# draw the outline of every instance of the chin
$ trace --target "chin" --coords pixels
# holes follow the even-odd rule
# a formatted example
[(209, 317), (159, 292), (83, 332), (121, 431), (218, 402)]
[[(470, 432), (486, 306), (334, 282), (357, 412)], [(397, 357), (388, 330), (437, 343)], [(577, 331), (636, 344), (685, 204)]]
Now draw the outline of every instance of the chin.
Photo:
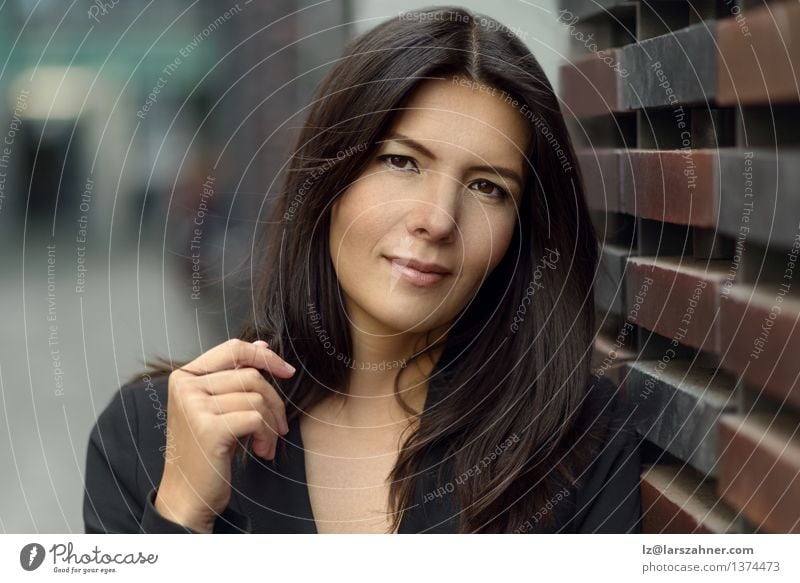
[(389, 331), (388, 334), (401, 334), (407, 332), (422, 332), (431, 327), (430, 320), (424, 321), (426, 315), (420, 315), (405, 313), (400, 313), (394, 310), (390, 311), (382, 311), (382, 312), (374, 317), (381, 327)]
[(432, 313), (438, 303), (430, 306), (427, 310), (427, 302), (422, 302), (417, 299), (404, 306), (405, 302), (398, 302), (388, 306), (382, 306), (373, 312), (373, 318), (383, 327), (391, 330), (396, 334), (409, 332), (421, 333), (438, 328), (446, 321), (437, 313)]

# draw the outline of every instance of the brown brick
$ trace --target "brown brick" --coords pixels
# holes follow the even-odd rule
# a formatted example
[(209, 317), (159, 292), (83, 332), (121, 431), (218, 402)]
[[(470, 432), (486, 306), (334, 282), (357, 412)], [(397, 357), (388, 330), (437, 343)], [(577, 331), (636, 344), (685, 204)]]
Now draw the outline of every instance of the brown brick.
[[(723, 357), (721, 366), (740, 375), (753, 386), (760, 387), (782, 402), (786, 400), (800, 410), (800, 390), (797, 383), (800, 373), (800, 328), (797, 324), (800, 313), (800, 300), (787, 296), (780, 302), (775, 301), (778, 295), (775, 289), (759, 288), (754, 292), (750, 286), (734, 285), (729, 288), (721, 301), (720, 322), (720, 344)], [(774, 306), (777, 315), (773, 320), (769, 319)], [(757, 340), (764, 340), (757, 346)]]
[(719, 287), (727, 273), (729, 261), (671, 257), (656, 258), (644, 257), (633, 257), (628, 259), (627, 286), (627, 305), (632, 307), (635, 294), (644, 288), (647, 278), (654, 280), (647, 288), (637, 314), (635, 323), (661, 335), (697, 349), (718, 353), (719, 349), (718, 328), (715, 323), (719, 299)]
[(764, 412), (747, 416), (729, 415), (721, 417), (719, 442), (721, 466), (717, 486), (718, 494), (734, 507), (740, 510), (760, 531), (776, 533), (800, 533), (800, 438), (797, 421), (785, 415), (773, 416)]
[(622, 77), (611, 68), (602, 58), (610, 56), (615, 62), (619, 62), (621, 53), (620, 49), (610, 49), (574, 61), (563, 65), (560, 70), (560, 92), (564, 101), (563, 111), (567, 115), (578, 117), (585, 116), (602, 115), (623, 110), (620, 99)]
[(701, 475), (688, 468), (676, 465), (655, 465), (643, 472), (641, 482), (642, 510), (642, 533), (666, 533), (683, 534), (730, 533), (737, 532), (735, 525), (736, 513), (718, 499), (712, 481), (703, 480)]
[(577, 154), (578, 159), (583, 177), (586, 201), (591, 210), (614, 213), (621, 212), (620, 199), (619, 164), (621, 150), (613, 149), (582, 149)]
[(648, 219), (707, 228), (712, 228), (716, 223), (716, 193), (714, 175), (716, 152), (712, 150), (631, 150), (620, 156), (621, 204), (626, 213)]
[(720, 20), (718, 26), (718, 84), (717, 99), (719, 104), (727, 105), (750, 104), (763, 104), (779, 102), (798, 102), (798, 93), (796, 82), (796, 63), (800, 62), (800, 5), (793, 3), (772, 2), (766, 7), (745, 11), (743, 22), (750, 30), (744, 31), (735, 17)]

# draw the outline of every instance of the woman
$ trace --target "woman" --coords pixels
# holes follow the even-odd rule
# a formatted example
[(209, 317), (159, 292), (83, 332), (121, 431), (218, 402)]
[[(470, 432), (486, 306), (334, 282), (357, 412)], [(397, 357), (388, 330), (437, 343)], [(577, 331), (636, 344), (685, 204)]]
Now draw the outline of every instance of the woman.
[(461, 9), (438, 8), (390, 19), (353, 41), (319, 87), (293, 151), (279, 201), (275, 201), (255, 271), (253, 317), (237, 339), (221, 344), (180, 367), (165, 367), (123, 387), (98, 420), (90, 438), (84, 510), (88, 532), (639, 532), (639, 454), (626, 402), (605, 379), (590, 375), (589, 362), (594, 328), (592, 287), (597, 251), (573, 152), (553, 89), (529, 50), (496, 21)]

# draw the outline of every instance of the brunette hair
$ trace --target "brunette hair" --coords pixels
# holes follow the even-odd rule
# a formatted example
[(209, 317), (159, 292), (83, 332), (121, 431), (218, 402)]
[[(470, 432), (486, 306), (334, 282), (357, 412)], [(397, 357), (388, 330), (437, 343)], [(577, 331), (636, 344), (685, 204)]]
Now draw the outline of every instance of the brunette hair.
[[(293, 379), (269, 379), (286, 400), (289, 421), (330, 395), (329, 386), (346, 393), (350, 368), (346, 360), (331, 357), (317, 334), (308, 306), (318, 314), (333, 347), (350, 357), (351, 341), (329, 249), (330, 212), (333, 200), (347, 189), (375, 153), (376, 146), (417, 86), (427, 80), (459, 75), (506, 92), (521, 104), (521, 122), (530, 124), (531, 141), (526, 156), (526, 181), (515, 232), (507, 253), (457, 319), (443, 341), (427, 345), (414, 359), (442, 350), (429, 379), (429, 398), (437, 399), (405, 441), (390, 477), (394, 528), (399, 526), (403, 509), (414, 505), (414, 483), (433, 447), (444, 447), (451, 477), (467, 472), (503, 443), (514, 443), (490, 464), (455, 488), (460, 532), (513, 532), (539, 511), (553, 494), (555, 474), (573, 483), (581, 467), (594, 453), (594, 444), (579, 435), (577, 420), (591, 377), (589, 364), (594, 332), (593, 278), (597, 260), (597, 243), (584, 200), (582, 181), (556, 95), (536, 59), (522, 42), (496, 20), (456, 7), (436, 7), (391, 18), (353, 40), (317, 88), (296, 142), (277, 198), (273, 200), (254, 262), (252, 315), (237, 337), (245, 341), (266, 340), (274, 351), (299, 365)], [(418, 413), (404, 402), (398, 390), (401, 368), (395, 381), (396, 397), (408, 413)], [(162, 360), (153, 372), (168, 372), (180, 365)], [(545, 513), (541, 524), (547, 524), (553, 513)]]

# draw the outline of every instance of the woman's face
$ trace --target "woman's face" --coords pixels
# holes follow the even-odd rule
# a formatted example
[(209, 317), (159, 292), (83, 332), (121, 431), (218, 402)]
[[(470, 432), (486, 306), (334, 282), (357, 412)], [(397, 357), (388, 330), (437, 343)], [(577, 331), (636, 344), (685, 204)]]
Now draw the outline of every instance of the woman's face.
[(513, 234), (522, 193), (528, 130), (518, 110), (505, 101), (503, 92), (481, 85), (461, 83), (463, 76), (423, 82), (413, 94), (363, 172), (333, 205), (330, 238), (331, 255), (350, 319), (361, 331), (378, 335), (425, 332), (449, 324), (480, 287), (505, 254)]

